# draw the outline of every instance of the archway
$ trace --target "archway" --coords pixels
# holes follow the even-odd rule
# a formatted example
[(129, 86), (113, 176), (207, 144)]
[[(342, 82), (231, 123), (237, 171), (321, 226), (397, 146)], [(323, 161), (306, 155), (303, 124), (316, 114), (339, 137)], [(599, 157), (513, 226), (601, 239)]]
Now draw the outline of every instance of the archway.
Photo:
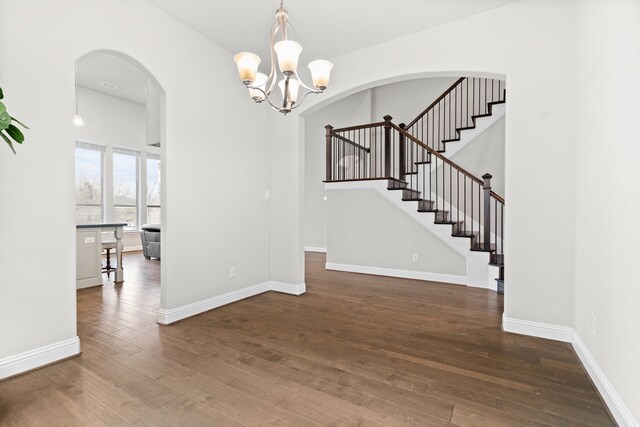
[[(347, 127), (382, 121), (385, 114), (392, 114), (395, 123), (408, 122), (425, 108), (430, 102), (448, 89), (460, 76), (469, 77), (478, 81), (492, 80), (505, 82), (505, 75), (490, 73), (473, 72), (429, 73), (409, 74), (360, 85), (350, 89), (346, 89), (335, 95), (309, 106), (300, 116), (301, 137), (305, 142), (301, 151), (301, 162), (304, 166), (305, 172), (304, 188), (301, 192), (304, 196), (302, 217), (304, 222), (303, 227), (305, 233), (303, 250), (310, 252), (325, 252), (327, 245), (320, 235), (327, 230), (326, 223), (326, 207), (327, 195), (322, 184), (322, 192), (314, 187), (314, 191), (310, 191), (311, 183), (321, 183), (325, 175), (324, 128), (325, 123), (340, 127)], [(494, 135), (484, 138), (483, 146), (491, 142), (493, 152), (500, 151), (500, 155), (486, 166), (487, 158), (481, 162), (470, 162), (470, 155), (477, 147), (466, 146), (466, 151), (457, 153), (456, 161), (461, 162), (465, 169), (471, 171), (478, 177), (490, 171), (494, 174), (493, 185), (500, 189), (499, 194), (504, 194), (504, 105), (501, 105), (499, 115), (494, 114), (495, 122), (487, 126), (480, 133), (484, 132), (496, 123), (499, 125), (493, 130)], [(473, 277), (480, 277), (470, 273), (470, 263), (476, 263), (475, 259), (467, 258), (465, 271), (464, 255), (470, 251), (468, 243), (466, 249), (457, 247), (458, 257), (462, 256), (462, 264), (454, 271), (438, 271), (432, 276), (453, 283), (473, 283), (473, 286), (482, 286), (480, 279), (469, 279)], [(391, 100), (396, 94), (389, 90), (384, 91), (373, 100), (371, 93), (386, 87), (404, 88), (404, 94), (397, 101), (395, 107), (392, 101), (390, 111), (383, 105), (379, 105), (379, 99)], [(389, 273), (402, 271), (408, 274), (414, 264), (401, 264), (408, 260), (412, 253), (408, 253), (405, 260), (396, 261), (400, 266), (389, 269)], [(432, 92), (425, 95), (425, 88), (421, 87), (420, 82), (442, 82)], [(349, 160), (349, 164), (345, 168), (354, 167), (361, 173), (367, 169), (367, 165), (361, 166), (360, 162)], [(417, 90), (423, 94), (423, 105), (414, 103), (416, 99), (412, 99), (412, 90)], [(500, 234), (500, 245), (502, 245), (502, 227), (499, 233), (493, 231), (492, 238), (497, 241)], [(497, 270), (481, 276), (503, 277)], [(348, 265), (353, 263), (341, 261), (339, 267), (362, 267), (356, 265), (352, 266)], [(347, 150), (342, 150), (348, 159), (355, 156), (354, 152)], [(318, 115), (331, 118), (337, 122), (318, 120)], [(413, 262), (418, 263), (418, 250), (414, 250), (413, 255)], [(451, 236), (444, 236), (440, 242), (433, 240), (431, 246), (446, 240)], [(488, 281), (487, 287), (495, 289), (496, 282)], [(333, 165), (335, 170), (341, 168), (340, 159)], [(313, 236), (317, 241), (308, 238), (310, 230), (318, 236)], [(411, 108), (401, 108), (404, 103), (413, 104)], [(362, 137), (364, 142), (366, 136), (354, 133), (354, 138)], [(332, 115), (327, 113), (332, 109), (339, 109), (336, 113)], [(497, 136), (500, 140), (495, 143), (490, 139)], [(421, 272), (415, 272), (415, 278), (422, 277)], [(488, 93), (483, 87), (483, 96), (491, 92), (491, 86)], [(310, 135), (310, 130), (312, 126), (315, 137)], [(425, 245), (420, 243), (421, 250), (425, 250)], [(479, 227), (479, 217), (474, 226)], [(491, 224), (501, 221), (492, 219)], [(345, 237), (344, 230), (339, 235)], [(421, 182), (415, 186), (426, 185)], [(312, 145), (308, 142), (313, 137)], [(322, 163), (321, 167), (314, 163)], [(312, 219), (314, 224), (308, 225)], [(420, 263), (424, 259), (421, 254)], [(479, 265), (479, 269), (487, 268)], [(358, 239), (346, 238), (351, 241)], [(310, 162), (310, 157), (316, 160)], [(361, 272), (368, 270), (364, 267)], [(371, 268), (372, 271), (381, 269)], [(354, 253), (352, 249), (347, 253)], [(458, 189), (453, 189), (454, 194)], [(482, 169), (488, 167), (487, 171)], [(495, 214), (493, 207), (492, 214)], [(313, 167), (313, 171), (308, 170)], [(324, 209), (324, 218), (322, 214)]]
[[(147, 261), (153, 265), (148, 274), (153, 277), (159, 298), (166, 293), (160, 279), (161, 240), (160, 235), (166, 221), (164, 197), (166, 185), (165, 160), (165, 91), (156, 78), (148, 69), (132, 56), (114, 50), (100, 49), (85, 53), (76, 60), (76, 112), (74, 137), (76, 144), (76, 222), (88, 225), (122, 223), (126, 224), (121, 237), (125, 252), (141, 251)], [(124, 285), (116, 284), (114, 274), (107, 271), (107, 277), (103, 276), (104, 268), (115, 268), (118, 262), (113, 253), (116, 248), (110, 247), (111, 263), (100, 262), (99, 280), (77, 281), (78, 290), (92, 284), (102, 285), (102, 278), (120, 294), (128, 279), (126, 267), (122, 278)], [(81, 278), (80, 269), (90, 258), (82, 255), (80, 247), (86, 240), (77, 238), (77, 278)], [(109, 248), (109, 232), (97, 235), (103, 245), (99, 246), (92, 237), (87, 240), (99, 249)], [(130, 268), (129, 280), (133, 278), (130, 274), (136, 269)], [(144, 224), (153, 225), (148, 231)], [(113, 229), (106, 227), (102, 231)], [(83, 276), (90, 273), (83, 271)]]

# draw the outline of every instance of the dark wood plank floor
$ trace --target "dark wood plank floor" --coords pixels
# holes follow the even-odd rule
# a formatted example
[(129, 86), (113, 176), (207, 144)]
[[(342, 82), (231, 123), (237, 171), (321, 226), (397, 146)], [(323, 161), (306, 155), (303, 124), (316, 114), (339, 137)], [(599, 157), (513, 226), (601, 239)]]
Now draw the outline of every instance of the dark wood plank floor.
[(0, 424), (35, 426), (76, 425), (172, 425), (378, 425), (537, 426), (614, 425), (570, 345), (500, 332), (502, 297), (490, 291), (434, 283), (325, 271), (322, 254), (307, 254), (307, 294), (299, 297), (270, 292), (164, 327), (155, 324), (159, 298), (159, 261), (147, 261), (138, 253), (125, 255), (126, 284), (78, 291), (78, 325), (83, 355), (0, 383)]

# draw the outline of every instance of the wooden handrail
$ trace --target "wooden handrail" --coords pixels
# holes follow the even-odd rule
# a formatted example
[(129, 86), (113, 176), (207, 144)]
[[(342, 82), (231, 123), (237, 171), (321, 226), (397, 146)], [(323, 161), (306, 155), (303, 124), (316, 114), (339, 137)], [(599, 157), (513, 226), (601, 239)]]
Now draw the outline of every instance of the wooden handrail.
[(331, 136), (343, 141), (351, 145), (368, 153), (370, 153), (370, 148), (365, 147), (356, 143), (356, 142), (349, 140), (349, 139), (335, 133), (335, 131), (331, 131)]
[(405, 127), (409, 129), (423, 117), (436, 105), (452, 91), (463, 81), (467, 78), (465, 77), (461, 77), (450, 87), (431, 104), (421, 113)]
[[(431, 155), (435, 156), (445, 163), (457, 170), (461, 172), (471, 179), (482, 185), (485, 184), (483, 180), (477, 177), (470, 172), (453, 162), (432, 148), (423, 143), (419, 140), (394, 123), (391, 123), (392, 128), (399, 132), (400, 134), (409, 139), (421, 147), (428, 151)], [(494, 198), (503, 203), (505, 202), (503, 198), (497, 194), (492, 191), (491, 194)]]
[(354, 126), (349, 127), (339, 128), (333, 129), (333, 132), (341, 132), (357, 130), (383, 126), (386, 123), (383, 121), (381, 122), (377, 122), (373, 123)]

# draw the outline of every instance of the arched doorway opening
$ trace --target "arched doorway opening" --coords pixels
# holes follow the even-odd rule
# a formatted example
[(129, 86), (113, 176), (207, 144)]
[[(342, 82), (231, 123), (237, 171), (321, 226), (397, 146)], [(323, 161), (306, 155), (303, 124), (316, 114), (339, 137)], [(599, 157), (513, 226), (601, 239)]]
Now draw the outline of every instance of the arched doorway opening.
[(166, 175), (164, 171), (165, 113), (164, 90), (152, 73), (137, 60), (128, 55), (113, 50), (96, 50), (85, 54), (76, 60), (75, 69), (76, 115), (74, 119), (76, 208), (76, 222), (79, 226), (76, 232), (78, 306), (81, 296), (93, 292), (101, 292), (103, 302), (114, 308), (122, 308), (128, 298), (145, 298), (149, 304), (159, 303), (162, 292), (160, 279), (164, 202)]

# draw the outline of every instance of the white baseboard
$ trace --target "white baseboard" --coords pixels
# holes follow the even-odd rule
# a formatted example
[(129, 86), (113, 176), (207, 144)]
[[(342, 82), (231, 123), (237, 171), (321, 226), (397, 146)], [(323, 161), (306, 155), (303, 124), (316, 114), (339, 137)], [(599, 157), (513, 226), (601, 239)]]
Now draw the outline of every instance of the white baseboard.
[(0, 380), (33, 370), (80, 354), (80, 341), (78, 337), (59, 342), (15, 355), (0, 359)]
[(591, 379), (608, 407), (608, 408), (620, 427), (638, 427), (638, 423), (628, 409), (608, 379), (576, 332), (574, 331), (572, 335), (572, 344), (578, 356), (588, 373)]
[(237, 290), (172, 309), (167, 310), (163, 309), (158, 309), (158, 318), (157, 323), (164, 325), (169, 325), (176, 322), (195, 315), (235, 302), (269, 291), (274, 291), (296, 295), (300, 295), (306, 293), (306, 284), (304, 283), (298, 285), (269, 281)]
[(385, 268), (366, 266), (331, 263), (326, 263), (325, 269), (329, 270), (333, 270), (368, 274), (375, 275), (414, 279), (464, 285), (466, 285), (467, 280), (465, 276), (451, 275), (438, 273), (404, 270)]
[(549, 324), (509, 318), (503, 315), (503, 330), (519, 334), (549, 339), (571, 343), (580, 360), (596, 388), (602, 397), (609, 410), (620, 427), (638, 427), (639, 425), (618, 394), (583, 342), (573, 328)]
[(327, 251), (326, 247), (321, 247), (305, 246), (304, 251), (307, 252), (311, 252), (326, 253)]
[(573, 329), (568, 327), (517, 319), (509, 318), (503, 314), (502, 325), (504, 331), (514, 333), (559, 341), (566, 342), (572, 342)]
[(304, 283), (297, 285), (287, 283), (270, 281), (269, 283), (271, 291), (281, 292), (298, 296), (304, 294), (306, 291), (306, 284)]

